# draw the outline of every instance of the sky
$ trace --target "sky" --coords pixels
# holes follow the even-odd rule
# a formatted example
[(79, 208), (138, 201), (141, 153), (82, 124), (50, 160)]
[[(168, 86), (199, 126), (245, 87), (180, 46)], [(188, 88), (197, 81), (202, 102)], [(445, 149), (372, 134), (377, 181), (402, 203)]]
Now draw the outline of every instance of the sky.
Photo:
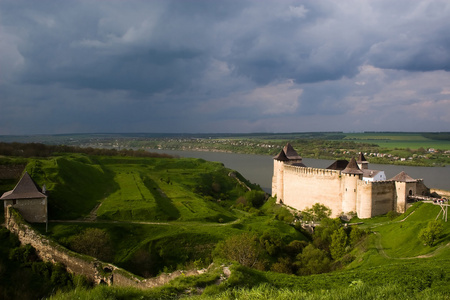
[(126, 0), (55, 1), (47, 0), (0, 0), (0, 135), (11, 135), (118, 132), (179, 133), (230, 133), (339, 131), (350, 132), (373, 131), (450, 131), (450, 0), (376, 0), (259, 1), (231, 0)]

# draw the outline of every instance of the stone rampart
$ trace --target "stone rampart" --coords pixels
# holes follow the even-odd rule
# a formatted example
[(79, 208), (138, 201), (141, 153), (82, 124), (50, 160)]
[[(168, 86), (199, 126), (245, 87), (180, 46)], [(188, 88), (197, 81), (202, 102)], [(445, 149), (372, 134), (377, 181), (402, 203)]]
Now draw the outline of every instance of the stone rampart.
[(316, 203), (322, 203), (331, 209), (334, 217), (338, 216), (342, 211), (342, 194), (341, 190), (342, 184), (342, 178), (339, 171), (323, 169), (285, 165), (283, 184), (283, 203), (296, 209), (303, 210), (307, 207), (311, 207)]
[(29, 244), (35, 248), (38, 255), (42, 260), (54, 263), (60, 263), (64, 264), (69, 272), (85, 276), (97, 284), (104, 283), (108, 285), (123, 286), (131, 286), (139, 288), (150, 288), (163, 285), (175, 278), (182, 275), (187, 276), (198, 275), (206, 272), (206, 269), (199, 270), (179, 271), (162, 275), (152, 278), (144, 279), (114, 265), (100, 261), (92, 257), (74, 252), (45, 237), (31, 227), (24, 219), (17, 210), (11, 207), (7, 207), (5, 224), (10, 231), (17, 235), (22, 244)]

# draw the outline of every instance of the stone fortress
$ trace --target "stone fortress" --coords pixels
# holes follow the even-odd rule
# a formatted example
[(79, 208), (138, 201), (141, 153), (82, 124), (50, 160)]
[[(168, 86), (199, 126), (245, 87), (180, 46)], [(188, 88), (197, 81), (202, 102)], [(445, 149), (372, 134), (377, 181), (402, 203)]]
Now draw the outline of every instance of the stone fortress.
[(368, 218), (394, 211), (401, 213), (406, 212), (409, 197), (428, 194), (429, 190), (420, 179), (413, 179), (403, 171), (387, 181), (383, 171), (369, 169), (369, 164), (361, 152), (357, 160), (353, 157), (350, 162), (343, 160), (337, 160), (326, 169), (306, 167), (302, 162), (302, 158), (292, 147), (289, 142), (274, 159), (274, 167), (272, 181), (272, 196), (277, 197), (277, 203), (281, 203), (301, 211), (308, 207), (312, 207), (316, 203), (320, 203), (332, 209), (332, 217), (355, 214), (361, 219)]

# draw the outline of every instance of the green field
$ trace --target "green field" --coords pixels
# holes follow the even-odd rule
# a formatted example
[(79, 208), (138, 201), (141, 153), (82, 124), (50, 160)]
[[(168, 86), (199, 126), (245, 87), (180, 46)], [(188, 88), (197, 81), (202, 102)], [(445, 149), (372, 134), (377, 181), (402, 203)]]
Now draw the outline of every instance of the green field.
[(422, 148), (427, 149), (431, 148), (443, 150), (450, 150), (450, 140), (443, 140), (433, 139), (425, 137), (423, 133), (405, 133), (345, 133), (345, 137), (344, 140), (349, 140), (357, 142), (366, 143), (373, 143), (378, 145), (382, 148), (392, 149), (396, 148), (411, 149), (417, 149)]
[[(258, 236), (267, 231), (274, 231), (286, 244), (294, 240), (306, 240), (305, 236), (293, 227), (276, 218), (277, 214), (282, 215), (285, 211), (272, 212), (273, 201), (253, 212), (235, 208), (238, 199), (248, 196), (248, 186), (258, 195), (265, 196), (259, 187), (249, 182), (238, 173), (226, 168), (220, 163), (188, 158), (149, 158), (90, 156), (79, 154), (68, 154), (42, 159), (30, 159), (27, 170), (39, 185), (46, 184), (49, 194), (49, 216), (50, 222), (47, 233), (43, 225), (36, 225), (41, 231), (70, 249), (80, 233), (96, 228), (107, 233), (114, 248), (108, 260), (141, 276), (155, 275), (164, 270), (172, 270), (193, 264), (207, 266), (212, 260), (212, 253), (217, 243), (231, 236), (246, 232), (253, 232)], [(271, 212), (266, 214), (262, 210)]]

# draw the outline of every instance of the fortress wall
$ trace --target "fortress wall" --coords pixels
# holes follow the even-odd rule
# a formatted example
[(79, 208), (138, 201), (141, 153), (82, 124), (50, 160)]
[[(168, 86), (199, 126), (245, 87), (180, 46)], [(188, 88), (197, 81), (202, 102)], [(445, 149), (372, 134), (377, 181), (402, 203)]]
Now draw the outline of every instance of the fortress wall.
[(362, 219), (367, 218), (371, 218), (372, 216), (372, 204), (373, 206), (372, 199), (372, 184), (364, 182), (365, 181), (359, 181), (357, 187), (358, 190), (357, 197), (356, 211), (358, 218)]
[(283, 191), (282, 186), (283, 188), (283, 182), (284, 164), (282, 161), (274, 160), (274, 169), (272, 181), (272, 195), (273, 197), (277, 196), (277, 200), (278, 202), (283, 199)]
[(36, 198), (34, 199), (30, 199), (8, 200), (4, 200), (5, 213), (7, 206), (11, 206), (17, 209), (26, 220), (33, 223), (43, 223), (47, 222), (47, 198)]
[(22, 216), (12, 207), (8, 207), (6, 224), (8, 229), (12, 232), (17, 235), (22, 245), (23, 244), (29, 244), (35, 248), (38, 255), (42, 260), (54, 263), (60, 263), (64, 264), (69, 272), (84, 275), (92, 280), (96, 280), (96, 268), (94, 265), (94, 259), (82, 256), (65, 248), (41, 235), (25, 222)]
[(358, 194), (357, 213), (359, 218), (370, 218), (377, 215), (381, 215), (393, 210), (394, 209), (395, 189), (394, 183), (391, 181), (378, 181), (372, 182), (358, 181)]
[(360, 176), (358, 175), (346, 174), (341, 174), (342, 179), (342, 183), (343, 185), (341, 189), (343, 194), (342, 199), (342, 210), (344, 213), (351, 212), (356, 212), (357, 200), (357, 184), (360, 180)]
[(150, 288), (160, 286), (166, 284), (171, 280), (179, 276), (190, 276), (202, 274), (208, 270), (204, 269), (198, 270), (178, 271), (171, 273), (164, 273), (157, 277), (143, 279), (127, 271), (109, 263), (105, 263), (87, 255), (82, 255), (72, 251), (64, 247), (42, 235), (31, 227), (23, 218), (17, 210), (12, 207), (7, 207), (6, 218), (6, 227), (13, 233), (17, 235), (22, 244), (29, 244), (35, 248), (37, 254), (42, 260), (54, 263), (61, 263), (66, 266), (67, 271), (76, 274), (83, 275), (90, 279), (96, 284), (105, 283), (109, 285), (124, 286), (131, 286), (139, 288)]
[(428, 195), (430, 194), (430, 190), (424, 183), (423, 179), (418, 179), (416, 185), (416, 191), (415, 195), (419, 195), (423, 196)]
[(341, 181), (340, 172), (335, 170), (319, 169), (285, 165), (284, 168), (284, 183), (283, 187), (284, 191), (284, 196), (283, 203), (299, 210), (303, 210), (307, 207), (311, 207), (316, 203), (322, 203), (331, 209), (333, 213), (332, 217), (338, 216), (342, 211), (342, 204)]
[(421, 193), (417, 194), (417, 183), (415, 182), (401, 182), (395, 181), (397, 182), (394, 182), (395, 187), (394, 188), (395, 193), (394, 198), (395, 199), (394, 203), (394, 207), (396, 211), (400, 213), (404, 213), (406, 211), (407, 203), (407, 199), (408, 195), (421, 195)]
[(395, 186), (394, 182), (390, 181), (378, 181), (370, 183), (372, 186), (372, 216), (380, 215), (385, 214), (395, 209), (394, 207), (395, 191)]

